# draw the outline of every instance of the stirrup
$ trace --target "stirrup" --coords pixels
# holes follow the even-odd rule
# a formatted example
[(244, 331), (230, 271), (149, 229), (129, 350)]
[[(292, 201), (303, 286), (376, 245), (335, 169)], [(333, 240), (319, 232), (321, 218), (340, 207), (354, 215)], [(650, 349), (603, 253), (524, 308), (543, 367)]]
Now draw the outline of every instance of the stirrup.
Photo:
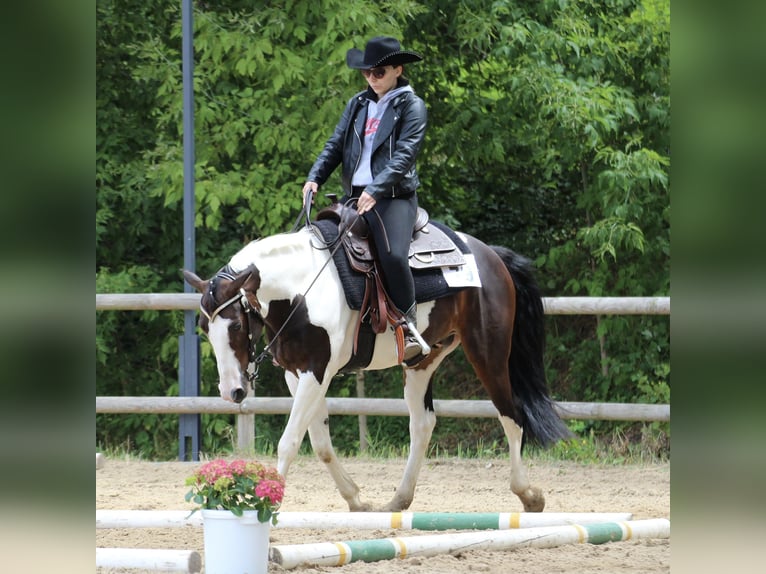
[(407, 321), (406, 324), (408, 332), (405, 336), (405, 360), (407, 360), (408, 350), (412, 348), (418, 348), (418, 352), (422, 353), (425, 356), (431, 352), (431, 349), (427, 342), (421, 336), (417, 329), (411, 321)]
[(402, 361), (406, 363), (417, 357), (419, 355), (427, 355), (423, 351), (423, 349), (416, 339), (410, 335), (406, 335), (404, 341), (403, 357)]

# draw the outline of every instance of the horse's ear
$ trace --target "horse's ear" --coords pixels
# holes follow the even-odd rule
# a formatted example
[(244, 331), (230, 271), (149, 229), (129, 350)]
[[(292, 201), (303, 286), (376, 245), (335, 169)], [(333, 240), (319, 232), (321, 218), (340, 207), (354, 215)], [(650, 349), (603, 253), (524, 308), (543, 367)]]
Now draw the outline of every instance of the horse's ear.
[(196, 289), (203, 294), (207, 284), (207, 281), (205, 281), (200, 278), (194, 273), (185, 269), (182, 269), (183, 276), (186, 282), (190, 285)]
[(242, 273), (247, 275), (244, 283), (242, 284), (242, 288), (249, 293), (255, 293), (260, 286), (261, 282), (260, 274), (258, 269), (255, 265), (251, 265)]

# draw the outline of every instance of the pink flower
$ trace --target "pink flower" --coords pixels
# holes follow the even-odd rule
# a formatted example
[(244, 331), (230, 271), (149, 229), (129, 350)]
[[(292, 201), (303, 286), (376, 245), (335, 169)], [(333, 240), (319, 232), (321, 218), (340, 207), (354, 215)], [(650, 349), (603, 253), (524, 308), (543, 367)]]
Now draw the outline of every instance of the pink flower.
[(255, 491), (256, 496), (263, 498), (268, 498), (273, 504), (277, 504), (282, 501), (284, 494), (284, 486), (279, 480), (263, 480), (256, 486)]
[(219, 478), (226, 477), (231, 478), (232, 476), (226, 461), (221, 459), (217, 459), (207, 463), (200, 468), (195, 474), (199, 483), (200, 482), (215, 483)]

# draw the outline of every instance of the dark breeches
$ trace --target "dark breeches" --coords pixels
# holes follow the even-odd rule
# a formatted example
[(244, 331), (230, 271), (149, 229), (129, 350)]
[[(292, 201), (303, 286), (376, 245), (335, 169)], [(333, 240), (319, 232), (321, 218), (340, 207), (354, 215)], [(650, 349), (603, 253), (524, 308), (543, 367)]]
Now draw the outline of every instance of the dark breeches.
[(365, 216), (371, 231), (374, 246), (378, 256), (385, 285), (391, 298), (400, 311), (405, 312), (415, 301), (414, 283), (408, 261), (409, 249), (417, 211), (417, 197), (414, 193), (405, 198), (383, 198), (378, 200), (372, 212), (368, 212)]

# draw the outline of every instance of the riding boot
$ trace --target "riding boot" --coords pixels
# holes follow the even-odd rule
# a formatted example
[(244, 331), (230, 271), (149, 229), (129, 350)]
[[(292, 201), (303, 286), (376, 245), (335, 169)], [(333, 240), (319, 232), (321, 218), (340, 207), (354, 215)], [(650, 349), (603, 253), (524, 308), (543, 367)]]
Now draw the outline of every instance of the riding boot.
[(431, 350), (430, 346), (426, 342), (417, 330), (417, 320), (416, 305), (414, 302), (405, 314), (405, 319), (407, 327), (405, 338), (403, 361), (407, 362), (422, 354), (424, 356), (429, 354)]

